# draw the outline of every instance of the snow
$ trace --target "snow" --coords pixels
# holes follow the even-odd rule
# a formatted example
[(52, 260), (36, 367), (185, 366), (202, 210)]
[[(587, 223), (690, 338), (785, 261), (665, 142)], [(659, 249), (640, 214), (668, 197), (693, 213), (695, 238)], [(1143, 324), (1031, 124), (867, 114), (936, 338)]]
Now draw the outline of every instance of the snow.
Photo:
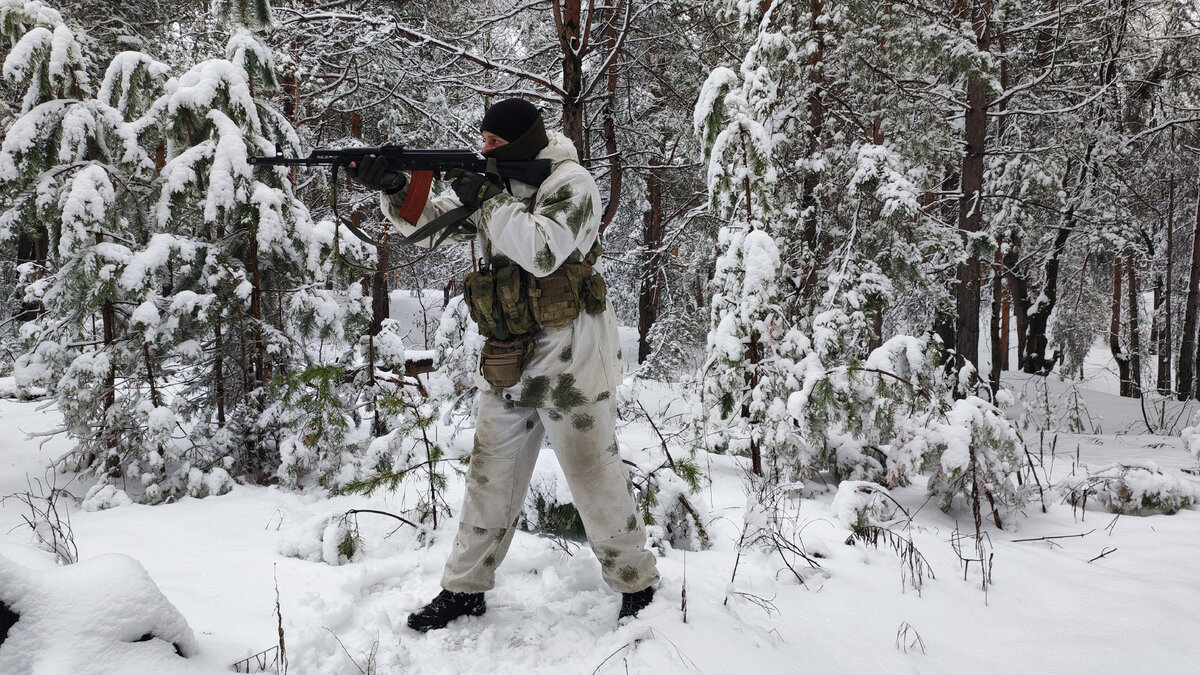
[(90, 512), (133, 505), (133, 500), (123, 491), (110, 484), (98, 484), (90, 488), (86, 496), (81, 503), (80, 508), (85, 512)]
[[(244, 71), (231, 62), (221, 59), (213, 59), (196, 65), (177, 80), (168, 82), (169, 95), (167, 114), (173, 117), (180, 113), (181, 109), (204, 110), (221, 107), (235, 111), (247, 121), (247, 128), (255, 132), (260, 128), (256, 104), (251, 94)], [(228, 98), (228, 103), (220, 106), (218, 99), (221, 95)]]
[(75, 173), (71, 180), (69, 189), (63, 193), (61, 203), (63, 228), (59, 245), (60, 253), (64, 259), (70, 259), (77, 247), (83, 247), (96, 241), (90, 230), (94, 227), (105, 222), (108, 214), (108, 207), (114, 202), (115, 192), (107, 172), (102, 166), (93, 164), (84, 167)]
[[(426, 548), (419, 532), (387, 517), (365, 514), (342, 518), (350, 508), (400, 512), (417, 498), (407, 491), (365, 498), (237, 485), (226, 495), (151, 507), (125, 504), (117, 485), (95, 492), (70, 518), (82, 562), (62, 569), (31, 545), (20, 502), (0, 503), (0, 553), (12, 585), (58, 606), (40, 616), (42, 640), (19, 650), (0, 646), (0, 659), (43, 658), (49, 672), (226, 672), (230, 664), (278, 644), (275, 594), (278, 589), (291, 673), (358, 672), (370, 663), (379, 673), (558, 672), (798, 672), (870, 672), (1188, 672), (1200, 657), (1193, 633), (1200, 618), (1200, 590), (1193, 580), (1200, 550), (1200, 510), (1194, 504), (1174, 515), (1114, 516), (1092, 501), (1084, 511), (1047, 490), (1044, 514), (1037, 498), (1002, 530), (988, 528), (993, 564), (991, 583), (985, 594), (976, 564), (965, 573), (950, 541), (969, 529), (970, 512), (942, 513), (926, 506), (923, 476), (907, 487), (877, 491), (862, 484), (798, 486), (773, 503), (747, 488), (745, 461), (728, 456), (699, 454), (696, 460), (710, 478), (692, 498), (704, 507), (712, 548), (703, 551), (665, 550), (659, 561), (663, 581), (655, 602), (630, 624), (615, 625), (619, 597), (605, 587), (588, 548), (519, 532), (483, 615), (422, 636), (405, 628), (405, 616), (435, 595), (457, 521), (442, 522)], [(1179, 470), (1196, 467), (1179, 436), (1026, 432), (1031, 451), (1056, 484), (1116, 465), (1153, 466), (1192, 491), (1198, 479)], [(0, 491), (7, 495), (31, 489), (25, 474), (36, 477), (67, 446), (62, 438), (25, 438), (57, 424), (57, 415), (37, 402), (0, 399), (0, 418), (15, 431), (0, 438)], [(846, 545), (855, 510), (890, 505), (885, 493), (904, 510), (868, 510), (871, 522), (888, 518), (925, 558), (934, 574), (917, 592), (903, 581), (900, 558), (888, 546)], [(768, 528), (787, 522), (822, 569), (804, 571), (802, 585), (773, 552), (759, 547), (737, 548), (743, 529)], [(166, 642), (130, 643), (117, 640), (152, 625), (186, 635), (185, 626), (149, 589), (155, 584), (196, 636), (193, 658), (180, 660)], [(1141, 417), (1139, 405), (1085, 389), (1086, 402), (1115, 430)], [(628, 421), (619, 429), (623, 452), (631, 461), (646, 462), (660, 442), (644, 422)], [(634, 394), (654, 413), (675, 400), (674, 384), (640, 381)], [(554, 453), (542, 453), (536, 474), (560, 491)], [(454, 455), (468, 451), (471, 434), (436, 429)], [(335, 546), (354, 527), (361, 538), (361, 549), (348, 561)], [(451, 475), (447, 500), (457, 507), (462, 479)], [(93, 623), (106, 629), (85, 639), (72, 632)], [(1013, 374), (1008, 385), (1018, 393), (1031, 386)], [(1049, 380), (1054, 401), (1066, 385)], [(138, 612), (119, 610), (136, 601)]]
[(171, 67), (155, 60), (143, 52), (125, 51), (116, 55), (109, 64), (96, 97), (121, 111), (129, 110), (129, 97), (134, 86), (133, 79), (138, 71), (144, 68), (147, 73), (156, 78), (165, 78), (169, 73)]
[(53, 37), (52, 31), (42, 26), (36, 26), (24, 34), (14, 45), (4, 61), (0, 72), (5, 78), (13, 80), (23, 79), (31, 65), (34, 55), (52, 41)]
[(719, 98), (738, 82), (738, 75), (732, 69), (722, 66), (713, 69), (701, 89), (694, 109), (693, 126), (695, 131), (699, 133), (716, 107)]
[(272, 51), (258, 40), (252, 31), (239, 27), (231, 36), (226, 46), (226, 58), (244, 71), (249, 72), (256, 66), (270, 70), (274, 60)]
[(191, 656), (199, 650), (194, 634), (179, 611), (165, 598), (137, 560), (122, 554), (104, 554), (70, 566), (31, 570), (0, 555), (0, 598), (20, 617), (0, 649), (0, 673), (205, 672), (179, 655)]
[[(205, 194), (204, 215), (206, 222), (216, 222), (219, 210), (229, 210), (234, 208), (237, 204), (246, 200), (244, 183), (251, 180), (252, 170), (246, 159), (248, 155), (242, 130), (234, 121), (218, 110), (210, 110), (206, 116), (212, 121), (217, 131), (217, 138), (213, 152), (213, 160), (208, 176), (208, 186)], [(264, 200), (263, 194), (255, 194), (255, 201), (262, 204)], [(272, 229), (268, 224), (268, 232)]]

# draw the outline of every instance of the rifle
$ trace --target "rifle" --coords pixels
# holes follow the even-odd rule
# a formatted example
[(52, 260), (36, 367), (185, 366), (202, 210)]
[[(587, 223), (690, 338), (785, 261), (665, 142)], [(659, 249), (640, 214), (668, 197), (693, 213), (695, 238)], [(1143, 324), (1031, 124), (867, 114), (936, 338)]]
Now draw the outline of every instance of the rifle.
[[(276, 156), (251, 156), (246, 159), (250, 165), (287, 166), (331, 166), (335, 183), (338, 169), (359, 162), (371, 155), (385, 157), (390, 168), (412, 173), (405, 200), (399, 211), (399, 216), (414, 225), (422, 214), (434, 178), (442, 179), (455, 172), (470, 171), (486, 174), (492, 182), (498, 183), (501, 179), (514, 180), (539, 187), (553, 169), (553, 160), (545, 159), (502, 161), (486, 158), (469, 149), (409, 149), (394, 144), (374, 147), (362, 147), (315, 149), (306, 157), (281, 157), (277, 148)], [(452, 232), (448, 226), (460, 224), (472, 212), (467, 209), (456, 209), (448, 214), (435, 220), (436, 226), (427, 226), (406, 238), (405, 242), (414, 242), (425, 238), (440, 230), (445, 231), (437, 243), (441, 243)]]

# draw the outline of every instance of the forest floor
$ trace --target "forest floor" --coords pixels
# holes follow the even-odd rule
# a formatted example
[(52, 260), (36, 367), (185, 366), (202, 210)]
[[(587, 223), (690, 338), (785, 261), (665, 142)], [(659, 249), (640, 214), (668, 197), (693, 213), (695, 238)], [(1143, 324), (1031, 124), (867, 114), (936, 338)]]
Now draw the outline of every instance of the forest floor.
[[(1092, 504), (1080, 510), (1049, 489), (999, 528), (985, 518), (986, 537), (976, 543), (971, 513), (962, 502), (945, 514), (927, 500), (924, 478), (891, 493), (909, 515), (897, 529), (927, 563), (919, 581), (890, 543), (847, 545), (850, 530), (834, 509), (835, 486), (812, 485), (775, 505), (817, 568), (767, 547), (738, 545), (757, 498), (748, 497), (746, 465), (734, 457), (701, 454), (696, 459), (708, 476), (692, 501), (706, 510), (711, 547), (703, 551), (666, 550), (659, 559), (662, 582), (654, 602), (633, 621), (617, 625), (620, 597), (605, 586), (588, 547), (518, 532), (483, 617), (460, 620), (444, 630), (419, 635), (405, 627), (405, 617), (435, 595), (457, 520), (443, 521), (426, 544), (414, 529), (382, 516), (359, 515), (362, 548), (350, 563), (328, 565), (330, 543), (320, 541), (323, 524), (352, 508), (399, 512), (412, 505), (412, 492), (329, 498), (321, 491), (242, 486), (223, 496), (86, 512), (63, 500), (82, 565), (108, 553), (136, 559), (194, 631), (200, 650), (186, 661), (169, 654), (136, 657), (165, 673), (229, 672), (233, 664), (279, 644), (281, 619), (288, 673), (825, 673), (848, 672), (980, 673), (1045, 672), (1061, 673), (1194, 672), (1200, 657), (1200, 508), (1194, 505), (1173, 515), (1116, 516)], [(1099, 390), (1013, 374), (1005, 382), (1032, 412), (1010, 411), (1029, 425), (1022, 432), (1044, 479), (1054, 482), (1117, 462), (1151, 462), (1200, 489), (1196, 463), (1178, 435), (1190, 412), (1168, 407), (1161, 412)], [(58, 423), (57, 412), (43, 402), (0, 399), (0, 495), (45, 494), (51, 483), (79, 498), (88, 487), (70, 475), (48, 473), (45, 467), (70, 449), (66, 438), (36, 436)], [(10, 498), (0, 504), (0, 557), (53, 578), (55, 557), (33, 545), (24, 501)], [(624, 456), (638, 461), (658, 452), (659, 438), (644, 421), (630, 420), (618, 430)], [(637, 381), (630, 392), (655, 416), (671, 416), (675, 384)], [(102, 660), (81, 647), (54, 662), (84, 674)], [(439, 429), (451, 454), (469, 451), (470, 430)], [(90, 621), (104, 622), (113, 608), (88, 606), (84, 597), (73, 610)], [(464, 483), (452, 474), (446, 498), (456, 512)], [(1071, 418), (1085, 421), (1087, 434), (1053, 431)], [(539, 459), (539, 475), (558, 471), (552, 451)], [(976, 555), (978, 545), (989, 565), (962, 562)], [(51, 621), (44, 630), (68, 630)], [(1148, 419), (1159, 433), (1144, 432)]]

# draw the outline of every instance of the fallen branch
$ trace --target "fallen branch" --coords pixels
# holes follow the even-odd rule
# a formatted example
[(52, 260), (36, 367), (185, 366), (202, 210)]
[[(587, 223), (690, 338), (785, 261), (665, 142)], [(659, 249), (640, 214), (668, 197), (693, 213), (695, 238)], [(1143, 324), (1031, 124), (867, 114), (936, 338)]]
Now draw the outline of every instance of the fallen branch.
[(1018, 539), (1010, 540), (1015, 543), (1021, 542), (1042, 541), (1070, 538), (1080, 538), (1088, 535), (1095, 531), (1094, 529), (1084, 533), (1069, 535), (1045, 536), (1036, 538)]
[(389, 512), (371, 509), (350, 509), (343, 515), (348, 516), (360, 513), (369, 513), (391, 517), (396, 519), (419, 530), (424, 531), (427, 529), (403, 517)]

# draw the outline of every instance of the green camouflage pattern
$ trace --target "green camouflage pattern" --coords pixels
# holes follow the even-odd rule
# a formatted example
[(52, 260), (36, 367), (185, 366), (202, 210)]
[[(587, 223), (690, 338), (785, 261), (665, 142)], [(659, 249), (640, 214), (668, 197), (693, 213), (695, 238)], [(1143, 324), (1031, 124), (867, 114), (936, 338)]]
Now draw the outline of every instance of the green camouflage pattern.
[[(659, 581), (654, 554), (645, 548), (646, 535), (642, 517), (632, 494), (628, 472), (616, 449), (613, 412), (605, 402), (577, 406), (569, 419), (555, 420), (546, 409), (506, 407), (501, 397), (486, 391), (481, 396), (476, 448), (468, 470), (468, 487), (458, 531), (442, 577), (442, 588), (457, 592), (482, 592), (494, 588), (496, 569), (512, 543), (514, 522), (520, 515), (544, 436), (555, 450), (575, 506), (584, 522), (587, 537), (601, 566), (602, 578), (617, 592), (637, 592)], [(490, 477), (485, 482), (475, 477), (484, 472)], [(532, 424), (532, 433), (524, 432)]]

